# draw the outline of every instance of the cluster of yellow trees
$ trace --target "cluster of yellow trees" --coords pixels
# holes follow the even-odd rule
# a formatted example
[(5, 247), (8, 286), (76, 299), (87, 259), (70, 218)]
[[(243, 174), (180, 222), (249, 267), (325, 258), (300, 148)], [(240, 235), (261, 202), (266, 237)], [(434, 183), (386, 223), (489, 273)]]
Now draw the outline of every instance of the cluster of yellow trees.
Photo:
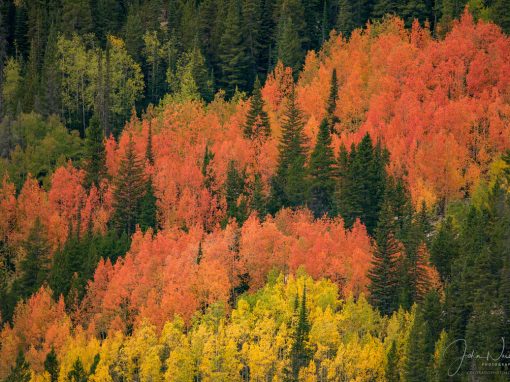
[[(307, 275), (280, 277), (274, 276), (259, 292), (241, 298), (229, 315), (221, 305), (210, 306), (205, 313), (197, 316), (188, 327), (179, 317), (166, 324), (161, 332), (146, 322), (141, 322), (127, 335), (120, 332), (112, 333), (103, 340), (89, 337), (85, 332), (77, 330), (58, 353), (59, 367), (58, 381), (75, 380), (77, 360), (81, 363), (79, 368), (85, 380), (94, 381), (191, 381), (284, 381), (290, 379), (297, 358), (307, 364), (299, 369), (298, 381), (385, 381), (387, 372), (400, 374), (405, 378), (406, 358), (409, 351), (409, 339), (415, 315), (415, 308), (411, 312), (399, 311), (389, 318), (384, 318), (368, 304), (363, 295), (340, 300), (337, 285), (325, 280), (315, 281)], [(39, 373), (32, 370), (32, 381), (51, 381), (48, 371)], [(305, 328), (301, 336), (304, 345), (298, 350), (294, 346), (299, 337), (296, 333), (300, 325)], [(437, 345), (444, 346), (444, 332)]]

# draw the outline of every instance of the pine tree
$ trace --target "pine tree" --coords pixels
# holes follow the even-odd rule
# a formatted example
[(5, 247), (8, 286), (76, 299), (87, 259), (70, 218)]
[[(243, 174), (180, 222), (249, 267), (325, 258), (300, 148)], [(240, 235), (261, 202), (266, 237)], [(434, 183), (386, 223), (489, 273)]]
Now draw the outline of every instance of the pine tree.
[(319, 218), (326, 214), (331, 214), (334, 206), (335, 170), (334, 166), (336, 162), (331, 143), (330, 126), (325, 118), (320, 126), (317, 138), (316, 144), (310, 158), (309, 169), (309, 173), (310, 179), (309, 183), (310, 191), (310, 199), (309, 206), (315, 217)]
[(57, 26), (52, 22), (50, 28), (45, 51), (41, 78), (42, 82), (41, 86), (44, 92), (43, 97), (43, 111), (44, 115), (59, 114), (61, 106), (60, 101), (60, 77), (57, 70), (56, 71), (58, 54), (57, 43)]
[(311, 358), (311, 354), (308, 343), (310, 329), (310, 325), (308, 317), (308, 312), (306, 306), (306, 285), (304, 286), (301, 302), (299, 308), (297, 324), (293, 336), (293, 340), (290, 351), (290, 358), (292, 377), (294, 381), (298, 380), (300, 368), (307, 367)]
[[(150, 228), (157, 229), (157, 199), (155, 195), (153, 183), (151, 174), (146, 181), (146, 187), (144, 195), (141, 201), (140, 210), (140, 226), (143, 232)], [(152, 139), (152, 127), (149, 123), (148, 135), (145, 158), (150, 166), (154, 166), (154, 159)]]
[(297, 76), (302, 65), (305, 53), (304, 52), (301, 39), (293, 20), (292, 16), (282, 15), (277, 28), (278, 34), (277, 32), (276, 46), (277, 60), (281, 60), (284, 65), (292, 68), (295, 76)]
[(121, 161), (117, 177), (114, 181), (113, 204), (114, 209), (113, 224), (116, 229), (120, 232), (125, 232), (130, 236), (135, 230), (136, 225), (139, 224), (141, 203), (145, 194), (146, 188), (146, 181), (144, 177), (144, 173), (143, 164), (136, 154), (132, 135), (130, 137), (125, 154)]
[(336, 132), (335, 124), (339, 121), (335, 114), (336, 108), (336, 104), (338, 97), (338, 85), (337, 74), (336, 69), (333, 68), (331, 81), (330, 86), (330, 91), (326, 107), (326, 118), (332, 134)]
[(388, 153), (378, 142), (374, 148), (368, 132), (357, 146), (353, 144), (347, 159), (345, 153), (341, 153), (340, 158), (343, 163), (339, 163), (340, 171), (340, 180), (337, 191), (336, 200), (336, 206), (337, 210), (341, 215), (345, 222), (347, 227), (351, 226), (358, 217), (366, 226), (369, 233), (372, 235), (377, 224), (380, 209), (385, 194), (386, 184), (386, 174), (385, 167), (388, 161)]
[(74, 33), (82, 35), (92, 31), (93, 23), (92, 15), (90, 5), (90, 1), (86, 0), (62, 0), (61, 30), (65, 35), (69, 37)]
[(246, 175), (245, 171), (239, 171), (235, 161), (231, 160), (228, 165), (227, 174), (227, 178), (225, 184), (225, 195), (227, 208), (225, 226), (230, 218), (236, 219), (236, 220), (241, 226), (248, 217), (248, 209), (246, 195)]
[(98, 187), (101, 181), (106, 175), (106, 155), (104, 143), (104, 136), (103, 129), (101, 128), (99, 119), (95, 113), (89, 121), (89, 126), (86, 131), (85, 148), (85, 169), (86, 173), (85, 184), (87, 188), (94, 186)]
[(372, 10), (372, 18), (381, 18), (388, 14), (392, 15), (396, 15), (400, 13), (402, 5), (402, 1), (396, 0), (376, 0), (374, 6)]
[(219, 49), (219, 53), (221, 70), (221, 83), (224, 87), (228, 95), (232, 96), (237, 88), (242, 91), (247, 89), (253, 74), (251, 70), (253, 66), (250, 59), (250, 54), (247, 48), (243, 29), (241, 11), (240, 0), (229, 0), (227, 16), (225, 22), (225, 28), (222, 35)]
[(424, 320), (421, 311), (414, 306), (414, 318), (406, 351), (406, 361), (404, 367), (404, 374), (407, 382), (422, 382), (428, 371), (427, 368), (432, 355), (427, 352), (426, 341), (429, 334), (427, 323)]
[(45, 229), (38, 217), (33, 226), (27, 239), (23, 244), (23, 248), (25, 252), (25, 256), (20, 263), (21, 275), (17, 283), (16, 290), (19, 290), (19, 295), (24, 298), (29, 296), (37, 290), (46, 279), (49, 266), (50, 247), (46, 235)]
[(385, 371), (386, 380), (389, 381), (396, 382), (400, 381), (400, 376), (398, 368), (398, 357), (397, 348), (395, 340), (393, 340), (390, 347), (389, 351), (387, 355), (387, 363)]
[(248, 111), (246, 123), (243, 130), (245, 138), (255, 140), (263, 140), (271, 135), (271, 131), (269, 122), (269, 118), (267, 114), (264, 110), (264, 100), (262, 99), (261, 86), (258, 75), (255, 80), (249, 111)]
[(67, 381), (72, 382), (86, 382), (88, 381), (88, 377), (86, 372), (84, 369), (82, 362), (80, 358), (77, 358), (73, 365), (73, 367), (67, 376)]
[(126, 45), (126, 49), (129, 55), (138, 62), (141, 62), (142, 54), (143, 49), (144, 45), (143, 37), (145, 32), (141, 16), (141, 7), (137, 4), (132, 4), (129, 8), (124, 28), (124, 34)]
[(432, 241), (430, 249), (431, 255), (430, 259), (438, 271), (443, 281), (449, 281), (452, 273), (452, 266), (455, 259), (458, 256), (460, 248), (457, 242), (457, 234), (454, 229), (451, 217), (447, 217), (441, 224), (439, 230)]
[(279, 155), (276, 173), (272, 180), (271, 191), (270, 212), (274, 213), (283, 207), (298, 207), (304, 204), (307, 198), (306, 171), (305, 165), (307, 153), (307, 149), (306, 145), (307, 141), (304, 131), (304, 124), (302, 115), (296, 103), (294, 88), (287, 101), (284, 119), (282, 126), (282, 136), (279, 145)]
[(350, 0), (339, 0), (338, 11), (336, 23), (336, 28), (338, 32), (342, 33), (342, 36), (349, 37), (351, 33), (356, 26), (353, 21), (353, 15), (352, 6)]
[(10, 375), (6, 378), (5, 382), (31, 382), (31, 375), (30, 366), (26, 360), (22, 351), (20, 350), (16, 359), (15, 367), (11, 369)]
[(382, 208), (378, 224), (375, 233), (376, 248), (374, 253), (372, 262), (373, 266), (369, 272), (370, 286), (369, 284), (370, 298), (372, 304), (380, 310), (382, 314), (390, 315), (397, 308), (397, 304), (399, 288), (398, 275), (398, 255), (400, 251), (399, 244), (395, 238), (393, 215), (389, 203), (385, 202)]
[(45, 371), (47, 371), (50, 376), (50, 382), (56, 382), (58, 381), (59, 371), (59, 365), (56, 353), (53, 347), (52, 347), (50, 352), (48, 353), (44, 362), (44, 367)]
[(267, 213), (267, 203), (266, 196), (264, 192), (264, 187), (260, 173), (255, 173), (254, 180), (252, 190), (252, 195), (251, 200), (250, 209), (257, 212), (259, 219), (264, 219)]
[(510, 0), (494, 0), (490, 9), (491, 17), (494, 22), (500, 26), (505, 33), (510, 34), (510, 15), (508, 11), (510, 8)]

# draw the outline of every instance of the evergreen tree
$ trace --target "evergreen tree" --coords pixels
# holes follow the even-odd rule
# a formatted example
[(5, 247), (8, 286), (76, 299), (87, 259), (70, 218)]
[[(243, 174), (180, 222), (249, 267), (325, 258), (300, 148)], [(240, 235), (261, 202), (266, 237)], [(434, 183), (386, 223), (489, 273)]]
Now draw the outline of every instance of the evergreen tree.
[(431, 359), (431, 354), (427, 352), (426, 344), (426, 340), (429, 334), (428, 328), (427, 324), (423, 318), (421, 311), (414, 306), (415, 313), (413, 322), (406, 351), (406, 361), (404, 367), (404, 372), (406, 381), (413, 382), (422, 382), (424, 378), (428, 373), (429, 360)]
[(124, 37), (126, 44), (126, 49), (129, 55), (138, 62), (141, 62), (143, 47), (144, 49), (144, 44), (143, 37), (145, 32), (144, 27), (140, 13), (141, 13), (141, 7), (137, 4), (132, 4), (129, 8), (124, 29)]
[(74, 33), (81, 35), (91, 32), (93, 25), (92, 13), (90, 6), (90, 1), (86, 0), (62, 0), (61, 30), (68, 38)]
[(491, 19), (500, 26), (505, 33), (510, 34), (510, 14), (508, 10), (510, 9), (510, 0), (494, 0), (490, 9), (491, 13)]
[(293, 336), (293, 340), (290, 351), (290, 357), (291, 369), (293, 381), (298, 381), (299, 372), (301, 368), (308, 366), (312, 354), (309, 348), (308, 341), (310, 329), (310, 325), (308, 317), (308, 312), (306, 306), (306, 285), (305, 285), (299, 309), (297, 324)]
[(454, 229), (451, 217), (447, 217), (441, 224), (439, 229), (432, 241), (430, 249), (431, 257), (431, 261), (438, 271), (443, 281), (446, 281), (450, 280), (452, 272), (452, 266), (453, 262), (458, 255), (460, 249), (457, 240), (457, 234)]
[(330, 86), (330, 91), (326, 107), (326, 118), (332, 134), (336, 132), (335, 124), (339, 121), (335, 114), (336, 109), (336, 105), (338, 97), (338, 85), (337, 74), (336, 69), (333, 68), (331, 81)]
[(225, 226), (229, 219), (234, 218), (241, 226), (248, 217), (248, 208), (246, 194), (246, 175), (245, 171), (239, 171), (235, 161), (231, 160), (228, 165), (227, 174), (227, 178), (225, 184), (225, 195), (227, 208)]
[(398, 15), (401, 10), (403, 3), (401, 0), (376, 0), (373, 7), (372, 12), (372, 18), (381, 18), (387, 14), (394, 15)]
[(67, 381), (70, 382), (87, 382), (88, 378), (87, 374), (84, 369), (82, 362), (79, 357), (77, 358), (73, 365), (73, 367), (67, 376)]
[(349, 37), (351, 33), (356, 26), (353, 21), (353, 14), (351, 2), (350, 0), (339, 0), (338, 11), (336, 23), (336, 30), (346, 37)]
[(106, 175), (106, 155), (104, 143), (104, 136), (103, 129), (101, 128), (99, 119), (95, 113), (89, 121), (89, 126), (86, 131), (85, 148), (85, 153), (84, 157), (85, 161), (85, 169), (86, 173), (85, 184), (87, 188), (94, 186), (98, 187), (101, 181)]
[(50, 376), (50, 382), (56, 382), (58, 381), (59, 371), (59, 365), (56, 353), (53, 347), (52, 347), (50, 352), (48, 353), (44, 362), (44, 367), (45, 371), (47, 371)]
[(42, 82), (41, 88), (43, 89), (43, 111), (44, 115), (59, 114), (61, 106), (60, 101), (60, 77), (56, 69), (58, 65), (57, 58), (58, 60), (57, 37), (57, 26), (52, 22), (50, 28), (44, 56), (44, 59), (41, 78)]
[(21, 277), (17, 280), (15, 289), (21, 297), (26, 298), (36, 291), (46, 279), (49, 266), (50, 247), (46, 235), (45, 229), (40, 220), (37, 218), (34, 224), (27, 239), (23, 244), (23, 248), (25, 252), (25, 256), (20, 262)]
[(22, 351), (20, 350), (18, 353), (16, 360), (15, 367), (11, 369), (10, 375), (6, 378), (5, 382), (31, 382), (31, 375), (30, 366), (26, 360)]
[(121, 161), (117, 177), (114, 181), (113, 201), (114, 213), (112, 222), (115, 228), (120, 232), (125, 232), (130, 236), (135, 230), (136, 225), (140, 222), (140, 213), (141, 203), (145, 194), (146, 188), (146, 181), (144, 177), (144, 170), (142, 162), (137, 156), (131, 135), (125, 153)]
[(279, 146), (279, 155), (276, 173), (272, 180), (271, 191), (270, 212), (274, 213), (283, 207), (298, 207), (303, 205), (307, 198), (306, 171), (305, 165), (307, 153), (306, 141), (307, 140), (303, 130), (304, 126), (303, 117), (296, 103), (294, 88), (288, 98), (282, 128), (282, 134)]
[(257, 211), (259, 219), (263, 220), (267, 213), (267, 205), (266, 196), (264, 192), (264, 187), (260, 173), (256, 173), (254, 177), (253, 187), (250, 208), (253, 211)]
[(250, 53), (247, 48), (246, 41), (243, 31), (240, 0), (229, 0), (228, 11), (224, 26), (225, 28), (221, 40), (219, 50), (219, 54), (221, 65), (221, 83), (229, 96), (233, 95), (237, 87), (240, 90), (247, 90), (249, 84), (253, 74), (251, 70), (253, 66), (250, 59)]
[[(141, 201), (140, 210), (140, 226), (143, 231), (145, 231), (149, 228), (157, 229), (157, 199), (155, 195), (152, 178), (150, 174), (146, 182), (146, 187), (144, 195)], [(154, 160), (152, 138), (152, 127), (149, 123), (146, 151), (146, 159), (149, 165), (154, 166)]]
[(336, 206), (337, 210), (341, 215), (345, 222), (347, 227), (351, 226), (358, 217), (366, 226), (369, 233), (373, 234), (378, 218), (386, 187), (386, 174), (385, 167), (388, 161), (388, 153), (379, 143), (374, 147), (368, 132), (356, 147), (353, 143), (349, 154), (346, 158), (346, 153), (340, 153), (340, 159), (342, 163), (339, 163), (341, 179), (338, 186), (336, 198)]
[(398, 255), (400, 251), (399, 244), (395, 237), (394, 226), (394, 218), (389, 204), (387, 201), (383, 204), (375, 234), (376, 248), (374, 253), (372, 262), (373, 266), (369, 272), (370, 286), (369, 284), (370, 298), (372, 304), (380, 310), (382, 314), (390, 315), (397, 308), (397, 304), (399, 288), (398, 271)]
[(243, 130), (245, 138), (256, 140), (262, 140), (270, 136), (271, 132), (268, 114), (263, 110), (264, 104), (264, 100), (262, 99), (261, 86), (258, 76), (257, 75), (255, 82), (246, 122)]
[(387, 363), (385, 371), (386, 380), (389, 381), (396, 382), (400, 381), (400, 376), (398, 368), (398, 356), (396, 344), (395, 340), (393, 340), (390, 347), (389, 351), (387, 355)]
[(296, 78), (300, 70), (304, 59), (305, 54), (302, 45), (301, 38), (294, 23), (293, 18), (282, 14), (277, 29), (276, 50), (277, 56), (277, 60), (281, 60), (284, 65), (292, 68)]
[(335, 170), (334, 166), (336, 162), (331, 143), (330, 126), (325, 118), (320, 126), (317, 138), (316, 144), (310, 158), (309, 169), (310, 180), (309, 184), (310, 190), (310, 199), (309, 206), (316, 218), (321, 217), (326, 214), (331, 214), (334, 206), (334, 197), (335, 179), (334, 174)]

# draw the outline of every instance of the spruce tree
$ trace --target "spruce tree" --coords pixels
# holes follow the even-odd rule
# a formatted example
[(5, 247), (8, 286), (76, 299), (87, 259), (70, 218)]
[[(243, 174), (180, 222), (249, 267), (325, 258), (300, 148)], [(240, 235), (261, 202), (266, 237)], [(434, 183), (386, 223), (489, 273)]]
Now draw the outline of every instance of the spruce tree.
[(227, 174), (227, 178), (225, 184), (225, 197), (227, 207), (225, 226), (229, 219), (233, 217), (241, 226), (248, 217), (248, 208), (246, 196), (246, 175), (245, 171), (239, 171), (235, 161), (231, 160), (228, 165)]
[(372, 18), (381, 18), (388, 14), (392, 15), (396, 15), (400, 13), (402, 6), (403, 6), (402, 1), (396, 0), (376, 0), (373, 7), (372, 12)]
[(304, 133), (304, 123), (302, 114), (296, 103), (294, 88), (288, 98), (285, 111), (284, 120), (282, 126), (282, 134), (278, 149), (279, 149), (279, 155), (276, 173), (272, 180), (271, 191), (270, 212), (274, 213), (283, 207), (298, 207), (304, 205), (307, 198), (306, 169), (305, 165), (307, 153), (307, 139)]
[[(157, 200), (155, 193), (152, 179), (152, 175), (149, 175), (146, 182), (146, 186), (144, 195), (141, 201), (140, 210), (140, 227), (144, 232), (149, 228), (157, 229)], [(146, 152), (146, 160), (150, 166), (154, 166), (154, 159), (152, 139), (152, 126), (149, 124)]]
[(353, 12), (351, 2), (350, 0), (339, 0), (338, 11), (336, 23), (336, 30), (346, 37), (349, 37), (351, 33), (356, 26), (353, 21)]
[(309, 206), (316, 218), (322, 217), (323, 215), (332, 213), (334, 205), (335, 173), (334, 166), (336, 162), (331, 143), (330, 126), (325, 118), (321, 124), (319, 129), (316, 144), (310, 158), (309, 169), (309, 173), (310, 179), (309, 183), (310, 191), (310, 197)]
[(50, 375), (50, 382), (56, 382), (58, 381), (59, 371), (59, 365), (56, 353), (53, 347), (52, 347), (50, 352), (48, 353), (44, 362), (44, 368), (46, 372)]
[(299, 308), (297, 324), (293, 334), (293, 339), (290, 351), (290, 358), (292, 377), (294, 381), (298, 380), (300, 369), (308, 366), (312, 354), (309, 348), (308, 342), (310, 329), (310, 325), (308, 317), (308, 312), (306, 306), (306, 285), (304, 286), (301, 302)]
[(254, 179), (252, 189), (252, 194), (250, 206), (250, 209), (257, 212), (259, 219), (264, 219), (267, 213), (267, 203), (266, 196), (264, 191), (264, 187), (261, 176), (258, 172), (254, 175)]
[(491, 18), (494, 22), (500, 26), (505, 33), (510, 34), (510, 11), (509, 13), (510, 5), (510, 0), (494, 0), (490, 9)]
[(26, 360), (22, 351), (20, 350), (18, 353), (16, 360), (15, 367), (11, 369), (11, 372), (7, 378), (6, 378), (5, 382), (31, 382), (31, 375), (30, 366)]
[(221, 65), (221, 76), (220, 83), (225, 88), (227, 95), (232, 96), (237, 88), (242, 91), (247, 90), (249, 84), (253, 74), (252, 70), (253, 66), (250, 58), (250, 54), (247, 48), (243, 29), (241, 11), (240, 0), (229, 0), (228, 11), (224, 26), (225, 26), (221, 40), (219, 50), (219, 54)]
[(406, 351), (406, 359), (404, 369), (405, 380), (409, 382), (422, 382), (427, 374), (429, 362), (431, 358), (431, 354), (427, 352), (426, 341), (429, 335), (428, 326), (424, 319), (421, 311), (414, 305), (414, 318), (410, 333)]
[(142, 161), (137, 157), (132, 136), (130, 136), (124, 157), (122, 158), (117, 176), (114, 181), (113, 201), (114, 213), (112, 221), (115, 228), (120, 232), (125, 232), (130, 236), (135, 230), (136, 225), (139, 224), (141, 203), (145, 194), (146, 188), (146, 181), (144, 175), (144, 170)]
[(441, 224), (439, 230), (432, 240), (430, 251), (431, 254), (430, 259), (438, 271), (443, 281), (449, 281), (452, 273), (452, 266), (455, 259), (458, 256), (460, 248), (457, 242), (457, 234), (453, 226), (453, 222), (451, 217), (447, 217)]
[(340, 160), (344, 163), (339, 163), (341, 177), (338, 186), (336, 198), (336, 206), (337, 210), (341, 215), (345, 222), (347, 227), (351, 226), (358, 217), (366, 227), (369, 233), (372, 235), (377, 224), (380, 208), (385, 194), (386, 184), (386, 174), (385, 167), (388, 161), (388, 152), (378, 143), (374, 146), (368, 132), (357, 146), (353, 144), (347, 159), (345, 156), (345, 152), (340, 154)]
[(25, 252), (25, 256), (21, 261), (20, 265), (21, 275), (19, 279), (16, 283), (17, 287), (15, 289), (19, 290), (19, 295), (24, 298), (28, 297), (38, 289), (46, 279), (49, 267), (50, 248), (44, 227), (38, 217), (31, 230), (27, 239), (23, 244), (23, 248)]
[(400, 377), (398, 367), (398, 356), (396, 343), (394, 339), (391, 344), (390, 349), (387, 355), (387, 364), (385, 370), (385, 374), (387, 382), (388, 381), (396, 382), (400, 381)]
[(326, 118), (332, 134), (336, 132), (335, 124), (339, 121), (335, 114), (336, 109), (336, 105), (338, 97), (338, 85), (337, 74), (336, 69), (333, 68), (331, 81), (330, 86), (330, 91), (326, 107)]
[(400, 247), (398, 242), (395, 237), (394, 219), (391, 208), (388, 202), (384, 202), (378, 224), (375, 230), (375, 236), (376, 248), (373, 256), (372, 267), (368, 274), (370, 281), (369, 287), (371, 303), (380, 310), (381, 314), (390, 315), (397, 307), (398, 295), (399, 289), (398, 270), (398, 255), (400, 251)]
[(57, 59), (58, 55), (57, 44), (57, 28), (54, 22), (52, 22), (50, 28), (44, 56), (41, 79), (42, 83), (43, 98), (42, 102), (43, 104), (43, 111), (44, 115), (48, 116), (52, 114), (59, 114), (61, 105), (60, 100), (61, 91), (60, 86), (60, 77), (56, 68), (58, 64)]
[(71, 370), (68, 374), (67, 377), (67, 381), (72, 382), (87, 382), (88, 380), (88, 376), (85, 370), (84, 369), (83, 364), (80, 358), (77, 358), (75, 362), (74, 361), (73, 366)]
[(296, 78), (302, 65), (305, 54), (302, 45), (301, 38), (297, 30), (292, 17), (285, 15), (281, 15), (277, 29), (276, 50), (277, 56), (277, 60), (280, 60), (286, 66), (291, 67)]
[(258, 75), (255, 80), (252, 96), (246, 122), (243, 131), (245, 138), (255, 140), (263, 140), (271, 135), (271, 131), (269, 122), (269, 118), (267, 114), (263, 109), (264, 105), (264, 100), (262, 99), (261, 86)]
[(106, 175), (106, 155), (104, 143), (104, 136), (103, 129), (101, 128), (99, 119), (95, 113), (89, 121), (89, 126), (86, 131), (85, 148), (85, 172), (86, 170), (85, 185), (88, 188), (94, 186), (98, 187), (101, 181)]

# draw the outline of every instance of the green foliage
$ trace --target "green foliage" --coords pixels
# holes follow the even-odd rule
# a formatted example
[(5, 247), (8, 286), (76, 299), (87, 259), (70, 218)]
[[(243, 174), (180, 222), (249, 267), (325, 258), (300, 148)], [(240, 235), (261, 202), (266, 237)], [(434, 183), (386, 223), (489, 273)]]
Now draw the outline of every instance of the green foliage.
[(118, 174), (114, 181), (113, 205), (114, 209), (114, 215), (112, 221), (113, 226), (120, 232), (126, 232), (129, 236), (135, 231), (136, 225), (140, 223), (141, 209), (141, 204), (147, 188), (145, 179), (143, 163), (137, 156), (132, 138), (131, 136), (125, 153), (120, 164)]
[(339, 174), (341, 178), (337, 192), (336, 199), (336, 208), (349, 228), (358, 217), (367, 228), (368, 232), (372, 234), (377, 224), (379, 214), (386, 186), (386, 174), (385, 167), (389, 160), (387, 151), (381, 147), (380, 143), (373, 145), (371, 138), (367, 133), (356, 147), (353, 143), (349, 153), (346, 152), (345, 148), (341, 149), (339, 160)]
[(85, 156), (84, 154), (86, 176), (85, 183), (88, 188), (94, 185), (94, 186), (98, 187), (101, 181), (106, 175), (106, 156), (104, 144), (104, 132), (100, 125), (100, 122), (96, 114), (90, 119), (89, 126), (86, 131), (85, 150)]
[(311, 154), (308, 173), (310, 177), (309, 185), (310, 189), (310, 200), (308, 205), (316, 217), (320, 217), (329, 214), (333, 211), (334, 205), (335, 175), (335, 167), (336, 161), (331, 144), (330, 125), (325, 118), (320, 125), (315, 147)]
[(246, 178), (246, 174), (245, 170), (239, 171), (238, 166), (235, 161), (230, 161), (228, 165), (227, 174), (227, 178), (225, 184), (225, 195), (227, 210), (224, 224), (225, 226), (229, 219), (235, 219), (241, 226), (248, 217), (248, 207)]
[(83, 367), (83, 364), (79, 357), (77, 358), (73, 365), (73, 366), (72, 370), (68, 373), (66, 381), (69, 382), (87, 382), (88, 380), (88, 376)]
[(5, 382), (31, 382), (31, 376), (30, 367), (25, 358), (23, 352), (20, 350), (17, 355), (15, 367), (11, 371), (10, 375), (6, 378)]
[(298, 207), (304, 205), (307, 198), (306, 170), (305, 166), (307, 153), (306, 143), (307, 139), (303, 131), (304, 125), (302, 114), (296, 103), (295, 94), (294, 89), (288, 98), (284, 117), (284, 121), (282, 125), (282, 134), (279, 146), (279, 151), (278, 166), (275, 175), (272, 180), (271, 198), (270, 205), (270, 212), (274, 213), (282, 207)]
[(56, 382), (58, 381), (59, 369), (59, 365), (56, 353), (53, 347), (52, 347), (51, 351), (48, 353), (44, 362), (44, 367), (45, 371), (47, 371), (50, 376), (50, 382)]
[(271, 135), (271, 130), (268, 116), (264, 109), (264, 101), (262, 98), (261, 89), (261, 85), (258, 77), (256, 77), (249, 110), (247, 115), (247, 119), (243, 131), (245, 138), (262, 141), (263, 140)]

